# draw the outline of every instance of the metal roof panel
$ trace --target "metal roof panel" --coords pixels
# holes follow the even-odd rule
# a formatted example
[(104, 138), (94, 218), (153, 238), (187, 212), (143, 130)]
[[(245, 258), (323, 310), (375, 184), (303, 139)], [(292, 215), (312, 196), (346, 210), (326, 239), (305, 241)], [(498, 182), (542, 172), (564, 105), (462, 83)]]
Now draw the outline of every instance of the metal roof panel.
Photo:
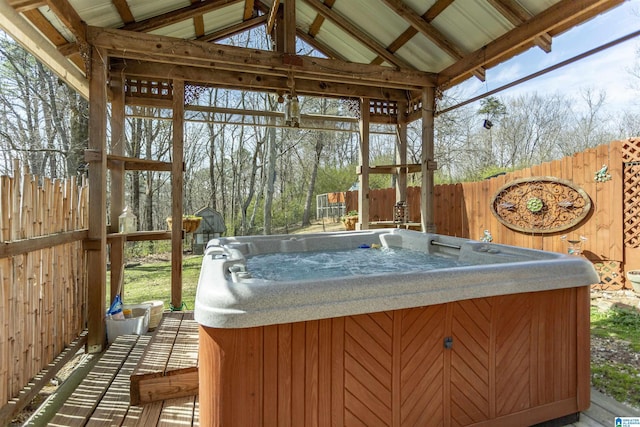
[(69, 2), (83, 20), (91, 25), (101, 27), (116, 28), (122, 26), (123, 22), (116, 8), (112, 2), (108, 0), (69, 0)]
[(372, 39), (375, 40), (385, 47), (389, 45), (410, 26), (407, 22), (378, 0), (350, 0), (348, 1), (337, 1), (333, 8), (337, 12), (346, 18), (365, 33)]
[(437, 72), (445, 68), (453, 63), (454, 59), (445, 52), (437, 47), (431, 40), (421, 34), (417, 34), (401, 47), (396, 53), (397, 56), (409, 63), (419, 70), (429, 72)]
[(187, 0), (155, 0), (151, 1), (147, 0), (128, 0), (127, 2), (136, 22), (139, 22), (152, 17), (157, 16), (182, 8), (189, 6), (191, 2)]
[(187, 20), (181, 21), (171, 25), (165, 26), (161, 28), (149, 32), (149, 34), (153, 34), (184, 39), (193, 39), (196, 37), (194, 24), (192, 18)]
[(204, 14), (203, 15), (205, 33), (214, 32), (229, 26), (241, 23), (243, 21), (244, 11), (244, 3), (236, 3), (229, 6)]
[(468, 1), (462, 6), (455, 2), (445, 10), (432, 21), (433, 26), (439, 30), (450, 40), (460, 47), (464, 52), (472, 52), (478, 49), (512, 29), (514, 27), (506, 18), (484, 1)]
[(350, 62), (361, 63), (370, 63), (378, 56), (330, 21), (325, 21), (316, 37), (316, 39), (325, 45), (330, 47), (345, 58), (349, 58)]

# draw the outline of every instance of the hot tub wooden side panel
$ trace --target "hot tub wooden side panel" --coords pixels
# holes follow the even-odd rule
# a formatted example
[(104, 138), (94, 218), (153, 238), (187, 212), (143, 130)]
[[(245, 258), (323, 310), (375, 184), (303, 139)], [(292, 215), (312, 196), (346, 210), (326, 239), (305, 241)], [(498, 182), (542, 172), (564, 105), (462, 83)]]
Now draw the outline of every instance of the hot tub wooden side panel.
[[(584, 410), (589, 404), (589, 310), (588, 287), (476, 299), (438, 305), (355, 316), (242, 329), (200, 328), (200, 418), (204, 426), (316, 426), (379, 425), (386, 426), (529, 425)], [(451, 348), (445, 348), (445, 338), (450, 338)]]

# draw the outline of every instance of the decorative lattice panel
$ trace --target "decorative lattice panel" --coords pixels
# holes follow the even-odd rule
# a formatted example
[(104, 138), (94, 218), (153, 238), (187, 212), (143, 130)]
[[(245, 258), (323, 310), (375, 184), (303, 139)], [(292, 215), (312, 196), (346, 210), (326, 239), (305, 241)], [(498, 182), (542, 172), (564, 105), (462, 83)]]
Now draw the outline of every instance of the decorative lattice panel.
[(170, 81), (154, 81), (139, 79), (127, 79), (125, 90), (126, 96), (159, 99), (172, 99), (172, 89)]
[(376, 101), (370, 101), (370, 111), (372, 115), (381, 115), (386, 116), (397, 117), (397, 103), (392, 101), (380, 101), (374, 100)]
[(599, 284), (595, 284), (592, 288), (603, 290), (622, 290), (625, 286), (625, 279), (622, 270), (622, 262), (606, 260), (604, 261), (594, 262), (594, 266), (599, 275), (601, 280)]
[(591, 201), (586, 192), (567, 181), (546, 177), (535, 177), (512, 181), (498, 190), (493, 199), (491, 206), (492, 212), (499, 221), (507, 227), (517, 231), (539, 233), (551, 233), (566, 230), (578, 224), (588, 215), (591, 208)]
[(624, 232), (624, 242), (625, 246), (635, 248), (640, 247), (640, 162), (624, 164), (624, 197), (623, 210)]
[(621, 146), (622, 158), (623, 162), (636, 162), (640, 161), (640, 138), (630, 138), (623, 141)]

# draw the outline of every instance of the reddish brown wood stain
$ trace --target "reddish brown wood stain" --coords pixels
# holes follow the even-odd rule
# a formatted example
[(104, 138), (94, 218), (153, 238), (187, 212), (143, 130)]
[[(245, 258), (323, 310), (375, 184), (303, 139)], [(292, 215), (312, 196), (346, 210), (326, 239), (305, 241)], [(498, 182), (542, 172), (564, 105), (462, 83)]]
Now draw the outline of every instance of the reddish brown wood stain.
[[(430, 306), (315, 321), (241, 329), (220, 329), (200, 327), (200, 423), (209, 426), (414, 426), (418, 425), (463, 426), (529, 425), (584, 410), (589, 404), (589, 288), (576, 288), (475, 299)], [(452, 348), (444, 349), (445, 337), (453, 338)]]

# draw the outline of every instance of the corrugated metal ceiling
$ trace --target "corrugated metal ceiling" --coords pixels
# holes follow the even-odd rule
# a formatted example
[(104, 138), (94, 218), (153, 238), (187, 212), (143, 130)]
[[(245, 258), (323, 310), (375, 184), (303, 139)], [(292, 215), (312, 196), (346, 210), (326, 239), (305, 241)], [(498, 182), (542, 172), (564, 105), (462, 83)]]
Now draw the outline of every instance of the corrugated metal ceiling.
[[(481, 76), (483, 66), (496, 64), (535, 44), (531, 36), (524, 41), (514, 37), (516, 48), (501, 56), (497, 54), (485, 60), (478, 60), (478, 52), (508, 34), (516, 32), (553, 8), (562, 27), (555, 26), (552, 18), (545, 18), (549, 23), (549, 34), (553, 35), (569, 26), (578, 24), (618, 4), (621, 0), (470, 0), (296, 0), (296, 25), (298, 33), (329, 57), (355, 63), (392, 65), (432, 73), (439, 73), (459, 62), (475, 59), (479, 66), (448, 79), (455, 83), (472, 76), (471, 71), (476, 68), (475, 74)], [(185, 39), (196, 39), (228, 29), (232, 31), (244, 22), (263, 15), (262, 26), (273, 5), (273, 0), (205, 0), (192, 2), (187, 0), (67, 0), (80, 19), (89, 26), (127, 29), (158, 20), (162, 22), (144, 30), (152, 34)], [(77, 29), (69, 28), (64, 17), (60, 17), (60, 0), (47, 0), (27, 2), (19, 0), (0, 0), (14, 6), (32, 24), (51, 40), (51, 31), (57, 31), (69, 43), (76, 42)], [(44, 20), (34, 20), (34, 6)], [(124, 22), (128, 13), (133, 18), (133, 22)], [(44, 21), (48, 21), (54, 30), (45, 28)], [(56, 48), (70, 48), (57, 43)], [(572, 9), (572, 15), (567, 16), (567, 9)], [(73, 61), (80, 68), (80, 60)], [(576, 8), (577, 2), (585, 5)], [(546, 36), (543, 30), (539, 35)], [(372, 45), (379, 46), (377, 51)]]

